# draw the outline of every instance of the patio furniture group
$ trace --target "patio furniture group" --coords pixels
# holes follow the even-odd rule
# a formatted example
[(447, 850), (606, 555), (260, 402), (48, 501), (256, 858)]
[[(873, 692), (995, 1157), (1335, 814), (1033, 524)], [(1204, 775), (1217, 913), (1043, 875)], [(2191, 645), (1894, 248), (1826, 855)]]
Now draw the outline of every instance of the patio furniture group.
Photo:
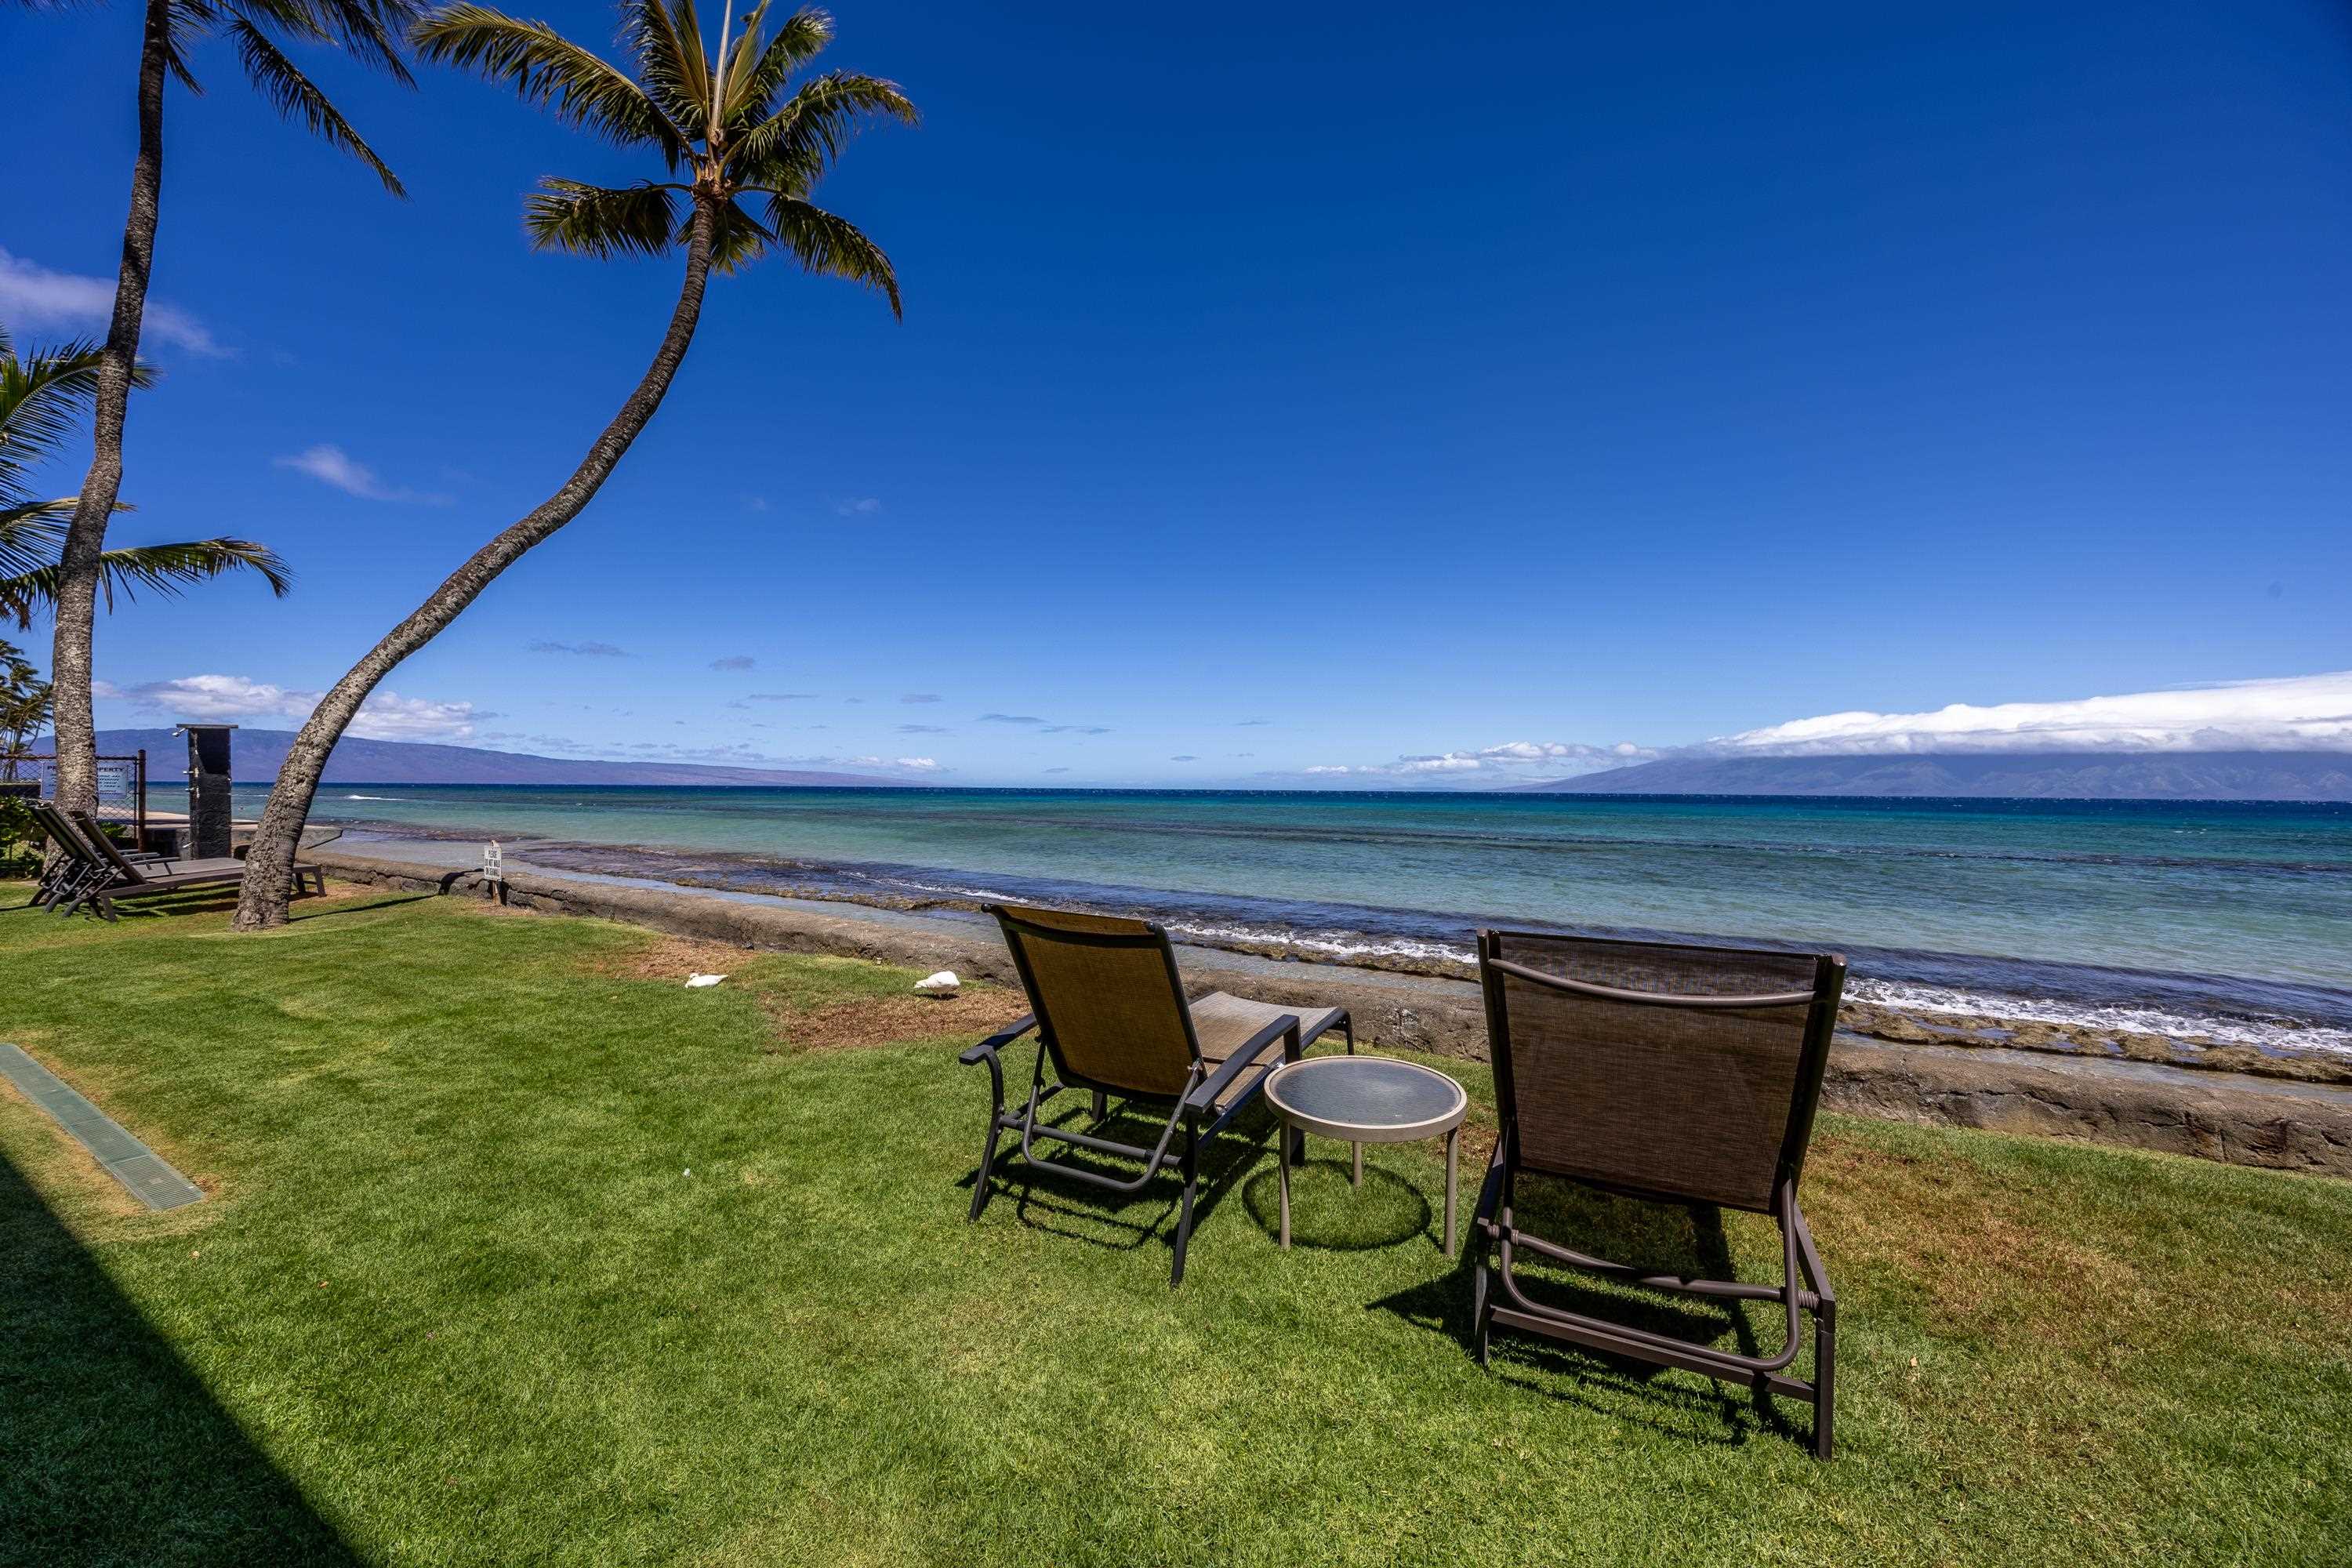
[[(1813, 1453), (1832, 1452), (1837, 1301), (1796, 1196), (1846, 971), (1839, 955), (1484, 930), (1477, 949), (1500, 1126), (1472, 1222), (1469, 1253), (1473, 1350), (1483, 1366), (1498, 1327), (1636, 1362), (1690, 1371), (1811, 1405)], [(1181, 1179), (1170, 1285), (1181, 1283), (1193, 1225), (1202, 1151), (1262, 1099), (1277, 1114), (1281, 1245), (1289, 1245), (1289, 1176), (1309, 1131), (1355, 1142), (1359, 1182), (1362, 1142), (1445, 1135), (1448, 1157), (1444, 1249), (1454, 1243), (1454, 1155), (1468, 1097), (1444, 1075), (1416, 1065), (1355, 1054), (1347, 1010), (1256, 1003), (1218, 993), (1188, 1003), (1167, 931), (1148, 921), (1103, 915), (992, 905), (1033, 1010), (960, 1058), (990, 1069), (992, 1104), (969, 1216), (978, 1221), (989, 1199), (1007, 1132), (1030, 1167), (1118, 1194), (1138, 1193), (1165, 1170)], [(1780, 1283), (1714, 1279), (1593, 1256), (1532, 1231), (1519, 1216), (1517, 1195), (1533, 1180), (1706, 1214), (1738, 1209), (1771, 1217), (1781, 1237)], [(1786, 1338), (1771, 1353), (1741, 1353), (1563, 1307), (1530, 1294), (1517, 1269), (1529, 1258), (1616, 1282), (1726, 1303), (1779, 1302)], [(1026, 1100), (1008, 1105), (1002, 1054), (1032, 1033), (1037, 1046)], [(1113, 1096), (1160, 1123), (1150, 1146), (1108, 1137)], [(1138, 1166), (1128, 1175), (1044, 1156), (1040, 1139)], [(1073, 1089), (1091, 1094), (1090, 1123), (1047, 1119), (1055, 1097)], [(1345, 1032), (1349, 1057), (1305, 1059), (1305, 1049), (1334, 1026)], [(1795, 1375), (1811, 1324), (1812, 1376)]]

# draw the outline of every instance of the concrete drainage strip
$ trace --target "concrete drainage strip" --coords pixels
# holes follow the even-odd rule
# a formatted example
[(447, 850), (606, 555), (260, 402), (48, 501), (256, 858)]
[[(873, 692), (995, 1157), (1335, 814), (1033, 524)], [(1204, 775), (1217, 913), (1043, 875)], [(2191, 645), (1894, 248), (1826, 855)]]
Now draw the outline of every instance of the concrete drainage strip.
[(166, 1210), (202, 1201), (205, 1194), (184, 1176), (35, 1058), (13, 1044), (0, 1044), (0, 1074), (83, 1145), (110, 1174), (154, 1210)]

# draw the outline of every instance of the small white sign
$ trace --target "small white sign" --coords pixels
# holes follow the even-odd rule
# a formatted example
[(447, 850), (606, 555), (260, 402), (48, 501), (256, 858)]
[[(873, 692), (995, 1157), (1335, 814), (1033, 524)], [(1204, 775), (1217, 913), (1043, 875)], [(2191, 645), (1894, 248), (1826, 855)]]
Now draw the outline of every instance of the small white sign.
[(482, 857), (482, 876), (487, 880), (494, 882), (503, 881), (502, 849), (497, 841), (491, 841), (485, 846)]

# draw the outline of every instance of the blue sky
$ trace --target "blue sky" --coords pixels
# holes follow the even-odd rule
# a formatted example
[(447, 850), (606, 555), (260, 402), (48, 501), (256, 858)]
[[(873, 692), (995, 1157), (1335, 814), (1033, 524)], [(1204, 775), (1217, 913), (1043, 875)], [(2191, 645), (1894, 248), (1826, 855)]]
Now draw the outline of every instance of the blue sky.
[[(898, 78), (928, 117), (854, 145), (823, 195), (891, 250), (908, 310), (774, 264), (719, 284), (670, 402), (593, 506), (391, 679), (376, 732), (600, 755), (852, 762), (958, 783), (1499, 782), (1590, 764), (1554, 748), (1676, 747), (1828, 713), (2054, 701), (2352, 668), (2352, 21), (2324, 4), (1622, 8), (1266, 5), (1245, 11), (844, 1), (831, 61)], [(463, 76), (428, 69), (416, 94), (313, 60), (415, 200), (273, 121), (213, 47), (202, 100), (173, 91), (152, 353), (166, 379), (134, 405), (121, 540), (236, 531), (275, 544), (301, 577), (282, 604), (245, 584), (117, 614), (100, 626), (101, 723), (149, 723), (226, 709), (283, 726), (476, 545), (557, 484), (640, 373), (675, 296), (675, 261), (593, 262), (528, 250), (518, 205), (541, 173), (621, 183), (650, 171)], [(30, 338), (100, 329), (75, 279), (110, 277), (128, 181), (136, 7), (0, 16), (15, 77), (44, 83), (45, 108), (0, 171), (0, 321)], [(566, 0), (528, 11), (602, 44), (611, 11)], [(1399, 762), (1517, 745), (1538, 754), (1440, 770)]]

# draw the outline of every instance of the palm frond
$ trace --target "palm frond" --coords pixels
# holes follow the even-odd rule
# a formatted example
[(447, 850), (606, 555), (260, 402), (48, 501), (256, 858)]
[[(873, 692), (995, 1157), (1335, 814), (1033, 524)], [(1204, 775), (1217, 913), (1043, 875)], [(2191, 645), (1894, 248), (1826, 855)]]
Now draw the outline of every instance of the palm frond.
[[(100, 585), (110, 612), (118, 592), (125, 602), (134, 602), (137, 590), (145, 589), (167, 597), (177, 596), (188, 586), (235, 572), (248, 571), (261, 577), (277, 597), (289, 593), (293, 582), (289, 566), (276, 552), (254, 542), (230, 538), (204, 540), (106, 551), (100, 557)], [(20, 627), (28, 626), (35, 613), (55, 606), (62, 569), (55, 561), (33, 570), (0, 578), (0, 614), (15, 618)]]
[(689, 137), (708, 136), (711, 92), (710, 66), (699, 31), (700, 23), (693, 0), (625, 0), (631, 17), (625, 31), (636, 53), (637, 74), (651, 91), (657, 89), (661, 100)]
[(415, 0), (217, 0), (265, 33), (295, 40), (331, 44), (384, 71), (407, 87), (415, 82), (400, 55), (398, 39), (419, 17), (424, 7)]
[(856, 132), (868, 121), (887, 117), (910, 125), (919, 123), (919, 113), (895, 82), (853, 72), (831, 72), (806, 81), (777, 111), (744, 135), (727, 154), (729, 166), (745, 184), (770, 186), (800, 196), (807, 196)]
[(193, 46), (208, 37), (219, 17), (208, 0), (183, 0), (170, 7), (164, 41), (165, 65), (173, 76), (194, 96), (204, 96), (205, 89), (189, 68), (188, 55)]
[[(74, 432), (95, 394), (102, 351), (97, 340), (78, 340), (18, 357), (5, 337), (0, 337), (0, 503), (17, 499), (16, 489), (26, 472), (49, 458)], [(142, 388), (153, 385), (156, 373), (151, 364), (134, 363), (132, 385)]]
[(719, 126), (732, 127), (731, 109), (739, 87), (749, 76), (760, 50), (762, 26), (770, 0), (758, 0), (730, 35), (728, 22), (732, 20), (730, 4), (729, 20), (721, 22), (720, 58), (713, 63), (719, 78), (713, 94)]
[[(793, 75), (822, 53), (834, 38), (834, 22), (828, 12), (804, 7), (784, 19), (759, 54), (757, 63), (736, 82), (730, 93), (727, 112), (730, 124), (756, 124), (773, 113), (774, 99)], [(756, 31), (747, 18), (746, 46), (750, 45)]]
[(77, 497), (23, 501), (0, 508), (0, 577), (15, 578), (55, 565), (59, 559)]
[(673, 187), (646, 182), (622, 190), (551, 177), (541, 178), (540, 190), (526, 199), (525, 226), (535, 247), (605, 258), (629, 253), (657, 255), (668, 249), (677, 230)]
[(547, 107), (561, 120), (600, 135), (618, 146), (654, 145), (674, 170), (688, 154), (686, 133), (625, 73), (589, 50), (562, 37), (545, 23), (518, 20), (483, 5), (462, 4), (438, 8), (413, 27), (409, 38), (422, 58), (475, 71), (491, 82), (513, 86), (522, 100)]
[(904, 318), (895, 271), (886, 253), (851, 222), (795, 196), (772, 194), (768, 205), (768, 226), (777, 247), (794, 258), (809, 272), (848, 279), (884, 293), (896, 318)]
[(316, 135), (352, 154), (376, 174), (389, 194), (404, 198), (406, 192), (399, 180), (343, 118), (337, 109), (253, 23), (239, 16), (231, 21), (228, 29), (253, 86), (289, 121), (299, 120)]
[(624, 0), (620, 44), (635, 64), (636, 79), (647, 96), (686, 137), (702, 134), (708, 116), (708, 81), (688, 65), (687, 42), (665, 0)]

